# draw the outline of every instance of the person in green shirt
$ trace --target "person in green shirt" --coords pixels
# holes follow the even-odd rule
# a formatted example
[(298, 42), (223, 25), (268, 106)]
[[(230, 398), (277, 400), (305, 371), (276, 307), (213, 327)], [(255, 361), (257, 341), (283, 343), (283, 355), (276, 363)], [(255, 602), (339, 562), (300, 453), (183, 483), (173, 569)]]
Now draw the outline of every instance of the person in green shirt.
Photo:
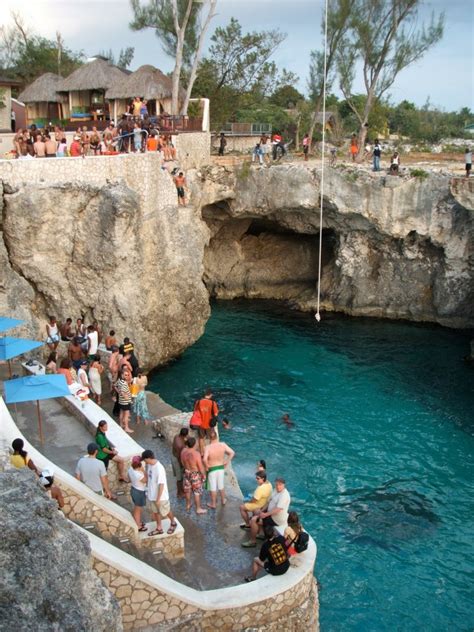
[(106, 435), (106, 431), (108, 430), (108, 426), (107, 421), (103, 420), (98, 423), (95, 439), (95, 441), (99, 449), (96, 458), (104, 463), (106, 469), (107, 471), (109, 463), (112, 459), (117, 465), (119, 473), (119, 481), (124, 482), (129, 482), (125, 470), (125, 462), (123, 457), (119, 456), (116, 448), (109, 440)]

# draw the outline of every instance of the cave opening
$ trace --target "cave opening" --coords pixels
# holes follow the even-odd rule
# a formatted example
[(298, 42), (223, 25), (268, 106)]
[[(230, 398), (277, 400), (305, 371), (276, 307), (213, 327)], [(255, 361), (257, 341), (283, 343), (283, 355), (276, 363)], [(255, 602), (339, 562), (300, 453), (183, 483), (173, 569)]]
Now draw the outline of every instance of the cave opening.
[[(319, 232), (313, 228), (311, 232), (300, 232), (273, 219), (265, 218), (235, 218), (223, 217), (222, 210), (218, 219), (214, 213), (212, 219), (208, 216), (206, 220), (211, 232), (211, 238), (205, 253), (204, 264), (205, 270), (203, 279), (212, 297), (227, 298), (245, 297), (252, 298), (296, 299), (304, 294), (308, 297), (316, 291), (318, 276), (319, 252)], [(337, 232), (332, 229), (324, 229), (322, 241), (322, 273), (326, 283), (334, 268), (339, 240)]]

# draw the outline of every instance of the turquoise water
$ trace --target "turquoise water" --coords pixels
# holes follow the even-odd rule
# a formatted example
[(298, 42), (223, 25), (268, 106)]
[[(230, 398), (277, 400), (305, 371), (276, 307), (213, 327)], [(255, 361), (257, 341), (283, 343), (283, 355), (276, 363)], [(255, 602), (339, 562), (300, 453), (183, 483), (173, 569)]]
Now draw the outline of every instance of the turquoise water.
[[(318, 543), (316, 574), (320, 583), (320, 615), (322, 631), (472, 630), (474, 625), (473, 603), (474, 449), (474, 369), (461, 360), (468, 351), (470, 335), (433, 326), (329, 316), (318, 326), (312, 317), (265, 302), (217, 302), (203, 337), (179, 359), (153, 375), (151, 387), (178, 408), (188, 409), (205, 386), (211, 385), (225, 415), (234, 426), (221, 434), (236, 451), (235, 468), (245, 493), (254, 488), (254, 463), (264, 457), (271, 477), (285, 475), (295, 508)], [(278, 422), (283, 413), (289, 413), (297, 425), (290, 430)]]

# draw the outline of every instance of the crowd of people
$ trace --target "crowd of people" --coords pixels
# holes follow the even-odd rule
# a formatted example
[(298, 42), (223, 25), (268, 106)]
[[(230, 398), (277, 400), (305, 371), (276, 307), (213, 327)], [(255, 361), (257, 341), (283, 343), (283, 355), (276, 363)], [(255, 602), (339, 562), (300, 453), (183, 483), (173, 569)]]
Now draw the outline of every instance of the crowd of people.
[[(54, 316), (50, 316), (45, 328), (46, 334), (46, 343), (50, 351), (45, 364), (45, 372), (63, 374), (69, 387), (74, 394), (83, 399), (91, 396), (98, 405), (102, 405), (103, 375), (107, 376), (111, 396), (115, 402), (113, 413), (119, 420), (121, 427), (130, 435), (135, 431), (129, 426), (132, 414), (137, 424), (152, 422), (152, 417), (148, 409), (145, 391), (148, 381), (147, 377), (139, 366), (134, 343), (127, 336), (119, 346), (114, 330), (110, 330), (105, 337), (96, 320), (86, 326), (82, 317), (78, 318), (74, 326), (71, 318), (67, 318), (61, 325)], [(68, 343), (66, 352), (60, 360), (57, 349), (60, 341)], [(107, 359), (103, 360), (99, 352), (99, 346), (104, 339), (105, 350), (109, 352)]]
[(161, 132), (158, 126), (145, 119), (124, 114), (116, 125), (112, 120), (102, 133), (94, 125), (90, 131), (86, 125), (78, 127), (71, 142), (68, 146), (65, 130), (59, 126), (47, 126), (40, 129), (34, 124), (25, 129), (18, 129), (13, 140), (14, 149), (16, 157), (22, 159), (34, 158), (73, 157), (81, 157), (103, 155), (115, 155), (119, 153), (128, 153), (159, 152), (164, 162), (176, 160), (176, 150), (169, 134)]

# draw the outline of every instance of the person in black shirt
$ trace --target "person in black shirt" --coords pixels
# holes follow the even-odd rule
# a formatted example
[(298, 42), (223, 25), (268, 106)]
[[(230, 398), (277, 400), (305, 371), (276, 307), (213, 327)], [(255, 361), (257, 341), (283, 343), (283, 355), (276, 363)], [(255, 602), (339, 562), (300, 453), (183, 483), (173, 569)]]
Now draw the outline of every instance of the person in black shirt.
[(252, 571), (252, 575), (245, 577), (245, 582), (250, 582), (255, 580), (259, 571), (263, 569), (268, 573), (272, 575), (281, 575), (287, 572), (290, 565), (285, 544), (285, 538), (275, 531), (274, 527), (266, 526), (264, 529), (265, 540), (262, 546), (258, 557), (254, 558)]

